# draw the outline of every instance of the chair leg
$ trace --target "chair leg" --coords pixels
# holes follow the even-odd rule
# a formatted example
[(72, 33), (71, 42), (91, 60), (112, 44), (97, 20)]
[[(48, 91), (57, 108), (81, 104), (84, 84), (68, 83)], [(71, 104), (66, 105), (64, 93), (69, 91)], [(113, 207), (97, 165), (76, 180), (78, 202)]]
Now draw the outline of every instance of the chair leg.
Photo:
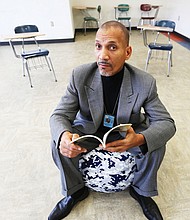
[[(56, 76), (52, 62), (50, 57), (48, 56), (49, 57), (45, 57), (47, 63), (50, 70), (51, 72), (52, 70), (54, 77), (56, 83), (57, 81), (57, 80)], [(49, 61), (49, 62), (48, 63), (48, 61)]]
[(98, 20), (94, 22), (96, 22), (97, 29), (99, 29), (99, 21)]
[(84, 27), (84, 34), (86, 37), (86, 30), (87, 22), (85, 20), (83, 25)]
[(99, 30), (100, 25), (100, 21), (97, 21), (97, 27)]
[[(144, 23), (143, 19), (141, 18), (140, 17), (139, 24), (140, 25), (142, 26)], [(140, 33), (142, 34), (142, 29), (140, 29)]]
[(152, 52), (152, 51), (153, 50), (149, 49), (146, 61), (145, 67), (145, 71), (147, 71), (149, 62)]
[(28, 64), (26, 59), (24, 59), (24, 62), (26, 70), (28, 74), (30, 85), (32, 89), (33, 87), (32, 82), (29, 70)]
[(167, 77), (169, 77), (171, 69), (172, 63), (172, 59), (171, 61), (172, 56), (171, 55), (171, 51), (169, 51), (168, 54), (168, 70)]
[(143, 25), (144, 23), (142, 18), (140, 18), (139, 23), (139, 25)]
[(171, 50), (170, 56), (171, 64), (171, 68), (173, 65), (173, 61), (172, 56), (172, 52)]
[(22, 57), (22, 63), (23, 73), (24, 78), (25, 76), (25, 61)]
[[(45, 56), (45, 59), (48, 66), (49, 70), (52, 71), (53, 68), (53, 66), (51, 65), (51, 62), (50, 62), (50, 57), (47, 58), (47, 56)], [(49, 59), (48, 59), (49, 58)]]
[(141, 22), (142, 19), (140, 17), (138, 24), (138, 26), (140, 26), (142, 21)]
[(131, 33), (131, 20), (128, 20), (129, 29), (130, 35)]

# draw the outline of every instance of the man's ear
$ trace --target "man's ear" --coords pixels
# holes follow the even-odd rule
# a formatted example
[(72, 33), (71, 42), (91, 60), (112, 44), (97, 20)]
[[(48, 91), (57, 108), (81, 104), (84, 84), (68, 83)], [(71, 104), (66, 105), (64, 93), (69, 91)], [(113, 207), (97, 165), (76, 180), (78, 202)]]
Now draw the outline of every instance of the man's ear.
[(130, 46), (126, 47), (126, 59), (127, 61), (130, 57), (132, 53), (132, 48), (133, 47)]

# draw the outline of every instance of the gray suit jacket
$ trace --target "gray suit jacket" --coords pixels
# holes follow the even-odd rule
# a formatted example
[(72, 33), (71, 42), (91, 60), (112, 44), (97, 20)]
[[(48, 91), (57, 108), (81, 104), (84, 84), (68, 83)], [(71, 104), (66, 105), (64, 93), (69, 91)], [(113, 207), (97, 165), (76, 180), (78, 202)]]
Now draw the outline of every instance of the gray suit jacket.
[[(151, 152), (167, 144), (165, 143), (175, 134), (175, 126), (174, 121), (158, 97), (155, 79), (149, 74), (128, 64), (125, 64), (124, 75), (121, 87), (117, 115), (117, 124), (124, 123), (132, 123), (136, 132), (140, 132), (144, 135), (147, 143), (148, 151)], [(88, 64), (82, 65), (73, 70), (70, 81), (65, 94), (51, 116), (50, 121), (51, 132), (54, 146), (55, 146), (59, 143), (60, 135), (67, 130), (72, 132), (72, 128), (74, 127), (85, 134), (92, 134), (96, 132), (100, 125), (104, 113), (103, 92), (101, 77), (96, 63), (92, 63)]]

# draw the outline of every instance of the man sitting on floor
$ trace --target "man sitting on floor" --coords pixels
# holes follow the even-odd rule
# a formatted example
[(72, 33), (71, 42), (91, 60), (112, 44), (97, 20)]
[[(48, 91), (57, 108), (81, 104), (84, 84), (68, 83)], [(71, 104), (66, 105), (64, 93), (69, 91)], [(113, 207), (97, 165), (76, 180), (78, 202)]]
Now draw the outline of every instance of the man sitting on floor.
[[(89, 187), (98, 191), (100, 190), (99, 184), (102, 184), (104, 192), (107, 192), (123, 190), (130, 185), (129, 191), (131, 196), (138, 201), (146, 217), (151, 220), (162, 220), (163, 218), (157, 205), (151, 197), (158, 195), (157, 186), (157, 172), (160, 166), (164, 156), (166, 143), (175, 133), (175, 126), (174, 121), (158, 97), (155, 79), (147, 73), (125, 62), (131, 57), (132, 49), (129, 45), (129, 34), (125, 26), (116, 21), (108, 21), (101, 26), (97, 32), (95, 40), (95, 46), (96, 62), (82, 65), (74, 69), (65, 94), (51, 116), (50, 123), (52, 138), (52, 148), (53, 158), (60, 171), (62, 184), (62, 191), (64, 198), (59, 201), (48, 217), (49, 220), (60, 220), (68, 215), (76, 203), (86, 198), (89, 193)], [(108, 142), (104, 149), (99, 148), (99, 143), (94, 139), (87, 139), (79, 145), (70, 142), (74, 139), (80, 136), (88, 134), (93, 134), (101, 138), (112, 126), (131, 122), (132, 126), (126, 134), (120, 133), (114, 133), (109, 135)], [(89, 176), (94, 172), (93, 178), (101, 178), (97, 174), (97, 170), (100, 165), (106, 171), (100, 174), (105, 182), (94, 181), (95, 184), (91, 184)], [(100, 159), (106, 157), (110, 161), (105, 163)], [(128, 165), (123, 172), (123, 161)], [(119, 175), (119, 178), (113, 178), (112, 174)], [(117, 183), (122, 179), (122, 187)], [(108, 184), (111, 178), (112, 184)], [(95, 169), (90, 171), (90, 167)], [(120, 167), (117, 163), (121, 163)]]

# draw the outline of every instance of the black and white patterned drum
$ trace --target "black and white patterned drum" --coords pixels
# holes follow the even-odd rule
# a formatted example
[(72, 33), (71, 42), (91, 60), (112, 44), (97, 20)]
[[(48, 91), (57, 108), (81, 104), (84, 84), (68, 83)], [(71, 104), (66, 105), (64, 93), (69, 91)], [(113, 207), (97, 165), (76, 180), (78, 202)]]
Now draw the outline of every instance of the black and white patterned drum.
[(132, 182), (134, 178), (134, 172), (136, 168), (135, 159), (129, 152), (117, 153), (119, 152), (111, 152), (105, 151), (99, 148), (97, 148), (86, 154), (83, 154), (79, 162), (79, 168), (82, 173), (84, 181), (86, 186), (96, 191), (109, 193), (121, 191), (126, 189)]

